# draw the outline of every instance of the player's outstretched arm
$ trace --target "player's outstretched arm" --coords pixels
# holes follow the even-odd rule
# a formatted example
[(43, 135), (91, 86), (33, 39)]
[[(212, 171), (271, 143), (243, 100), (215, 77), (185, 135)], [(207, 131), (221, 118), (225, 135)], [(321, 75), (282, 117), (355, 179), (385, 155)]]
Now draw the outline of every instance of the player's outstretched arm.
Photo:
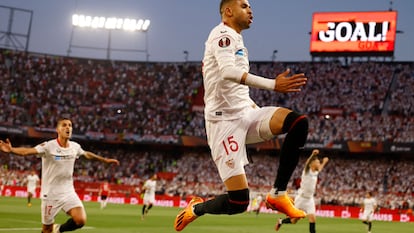
[(288, 76), (290, 72), (290, 69), (287, 69), (286, 71), (276, 76), (276, 80), (275, 89), (276, 92), (285, 93), (295, 92), (299, 92), (301, 91), (301, 87), (305, 85), (307, 80), (307, 79), (303, 73), (297, 74), (291, 75), (293, 76)]
[(320, 153), (318, 149), (313, 149), (311, 154), (310, 157), (313, 156), (315, 156), (319, 154)]
[[(329, 158), (327, 157), (323, 157), (322, 161), (321, 162), (317, 168), (317, 169), (319, 172), (322, 171), (322, 170), (328, 162), (329, 160)], [(320, 151), (318, 149), (314, 149), (309, 157), (307, 161), (307, 165), (308, 164), (310, 160), (311, 160), (313, 156), (315, 156), (319, 155)]]
[[(299, 92), (301, 91), (301, 87), (306, 84), (307, 79), (303, 73), (290, 76), (289, 77), (290, 69), (287, 69), (286, 71), (278, 75), (277, 75), (275, 79), (271, 79), (255, 75), (249, 73), (245, 73), (241, 76), (240, 83), (241, 84), (262, 89), (270, 90), (282, 93)], [(239, 81), (236, 78), (235, 81)]]
[(23, 156), (32, 155), (38, 154), (37, 150), (34, 148), (17, 147), (13, 147), (9, 139), (6, 139), (6, 141), (0, 140), (0, 151), (7, 153), (11, 153), (17, 155)]
[(310, 162), (312, 161), (313, 157), (318, 155), (319, 154), (319, 150), (318, 149), (314, 149), (311, 154), (308, 158), (305, 163), (306, 167), (309, 166)]
[(328, 163), (329, 159), (328, 157), (324, 157), (322, 160), (322, 162), (319, 167), (319, 171), (323, 171), (322, 170), (326, 165)]
[(89, 151), (85, 151), (85, 155), (84, 153), (85, 158), (90, 159), (92, 159), (107, 163), (112, 163), (118, 165), (120, 164), (118, 160), (117, 159), (107, 158), (101, 156)]

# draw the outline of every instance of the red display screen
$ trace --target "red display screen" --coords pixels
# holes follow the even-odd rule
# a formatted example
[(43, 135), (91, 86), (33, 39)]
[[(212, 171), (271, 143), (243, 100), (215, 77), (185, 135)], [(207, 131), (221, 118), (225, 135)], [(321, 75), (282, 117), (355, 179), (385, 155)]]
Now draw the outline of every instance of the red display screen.
[(397, 11), (386, 11), (382, 12), (337, 12), (313, 13), (312, 28), (310, 46), (310, 52), (312, 55), (331, 54), (335, 54), (339, 55), (344, 54), (352, 55), (363, 54), (392, 55), (394, 51), (394, 47), (396, 34), (397, 16)]

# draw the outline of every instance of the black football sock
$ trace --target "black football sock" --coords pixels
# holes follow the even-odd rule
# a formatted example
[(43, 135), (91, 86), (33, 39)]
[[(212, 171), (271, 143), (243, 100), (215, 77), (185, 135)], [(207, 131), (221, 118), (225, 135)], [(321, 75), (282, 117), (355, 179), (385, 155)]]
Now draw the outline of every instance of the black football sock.
[(78, 229), (83, 227), (83, 225), (77, 225), (71, 217), (70, 219), (68, 219), (65, 223), (61, 225), (59, 230), (60, 232), (71, 231)]
[(228, 212), (229, 205), (228, 198), (228, 194), (223, 194), (218, 196), (217, 196), (213, 199), (211, 199), (202, 203), (195, 205), (194, 209), (194, 213), (198, 216), (201, 216), (207, 213), (210, 214), (227, 214)]
[(303, 115), (299, 115), (296, 113), (292, 112), (288, 114), (285, 120), (282, 131), (287, 133), (280, 152), (280, 161), (279, 166), (277, 171), (277, 175), (273, 187), (278, 191), (286, 191), (288, 183), (298, 163), (301, 150), (305, 144), (307, 138), (308, 132), (308, 122), (307, 118)]
[(226, 214), (230, 215), (244, 212), (246, 210), (249, 203), (249, 189), (242, 189), (244, 190), (230, 191), (229, 190), (228, 194), (223, 194), (216, 197), (205, 202), (197, 204), (194, 208), (194, 212), (197, 216), (201, 216), (205, 214)]
[(291, 224), (291, 219), (290, 218), (286, 218), (282, 220), (282, 224)]
[(315, 223), (309, 223), (309, 229), (310, 233), (316, 233), (315, 227)]

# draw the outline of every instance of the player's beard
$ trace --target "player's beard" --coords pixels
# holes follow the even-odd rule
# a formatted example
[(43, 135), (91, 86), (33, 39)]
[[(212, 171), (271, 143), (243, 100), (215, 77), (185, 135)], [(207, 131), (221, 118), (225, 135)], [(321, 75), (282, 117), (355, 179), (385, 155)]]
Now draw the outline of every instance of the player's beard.
[(242, 21), (238, 22), (238, 25), (241, 30), (249, 29), (250, 27), (250, 23), (249, 21), (245, 22), (247, 21)]

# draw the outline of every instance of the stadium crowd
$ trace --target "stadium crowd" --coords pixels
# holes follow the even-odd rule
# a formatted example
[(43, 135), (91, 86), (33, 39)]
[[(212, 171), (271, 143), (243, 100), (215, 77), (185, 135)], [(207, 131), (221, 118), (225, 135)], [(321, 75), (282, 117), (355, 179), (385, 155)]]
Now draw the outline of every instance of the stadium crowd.
[[(150, 135), (184, 135), (205, 137), (204, 122), (202, 107), (202, 80), (200, 63), (166, 63), (106, 61), (53, 56), (0, 49), (0, 126), (29, 126), (54, 129), (57, 116), (68, 114), (74, 122), (74, 134), (109, 133), (124, 137), (130, 133), (144, 137)], [(267, 91), (252, 89), (252, 97), (263, 106), (269, 104), (284, 106), (308, 114), (310, 121), (309, 140), (324, 142), (351, 140), (362, 141), (414, 143), (414, 63), (375, 62), (353, 63), (345, 66), (339, 62), (303, 62), (287, 63), (253, 62), (250, 67), (253, 73), (271, 77), (289, 67), (293, 73), (304, 72), (309, 78), (306, 87), (298, 94), (277, 94)], [(223, 188), (213, 164), (199, 161), (210, 161), (210, 155), (204, 151), (177, 152), (128, 150), (121, 147), (117, 149), (97, 149), (98, 154), (115, 156), (121, 163), (121, 167), (107, 167), (102, 164), (82, 160), (75, 165), (76, 181), (91, 182), (106, 180), (114, 183), (138, 186), (154, 172), (169, 172), (175, 174), (173, 180), (159, 180), (158, 193), (183, 196), (194, 194), (208, 196), (223, 192)], [(320, 177), (316, 195), (322, 204), (357, 205), (366, 190), (377, 192), (380, 206), (388, 208), (401, 208), (413, 205), (412, 201), (414, 190), (412, 186), (414, 165), (412, 161), (381, 159), (346, 159), (336, 156)], [(251, 151), (254, 162), (246, 168), (251, 186), (259, 192), (266, 192), (276, 171), (276, 157), (263, 152)], [(22, 158), (1, 154), (0, 182), (4, 185), (23, 185), (21, 171), (40, 170), (40, 160), (36, 158)], [(304, 157), (294, 176), (299, 178)], [(292, 189), (297, 189), (297, 180), (290, 185)]]
[[(166, 63), (124, 62), (93, 60), (34, 54), (16, 51), (0, 50), (0, 75), (2, 84), (0, 88), (0, 121), (3, 125), (24, 126), (31, 126), (54, 129), (56, 117), (65, 114), (70, 115), (76, 127), (75, 133), (85, 134), (92, 133), (110, 133), (124, 137), (130, 133), (144, 137), (150, 135), (184, 135), (205, 137), (201, 98), (202, 88), (201, 63)], [(396, 142), (414, 143), (414, 63), (352, 63), (346, 66), (338, 62), (322, 63), (305, 62), (285, 63), (258, 62), (252, 64), (252, 72), (269, 77), (290, 67), (293, 73), (304, 72), (310, 79), (302, 92), (295, 94), (276, 94), (269, 91), (252, 90), (252, 96), (260, 105), (273, 104), (284, 106), (308, 114), (311, 121), (309, 139), (321, 142), (351, 140), (357, 141)]]
[[(117, 167), (107, 166), (87, 160), (80, 160), (75, 165), (75, 181), (90, 182), (98, 182), (106, 180), (114, 184), (128, 185), (139, 189), (143, 182), (155, 173), (169, 173), (174, 175), (167, 179), (161, 178), (157, 184), (157, 193), (162, 194), (185, 197), (189, 195), (198, 195), (207, 197), (223, 192), (224, 188), (208, 152), (202, 150), (177, 152), (154, 150), (140, 151), (117, 149), (108, 149), (97, 152), (103, 155), (110, 155), (120, 161), (121, 165)], [(320, 174), (316, 195), (320, 204), (359, 206), (366, 191), (371, 191), (375, 193), (380, 207), (394, 209), (405, 209), (414, 207), (414, 187), (412, 186), (414, 165), (413, 160), (399, 159), (392, 160), (383, 156), (376, 158), (346, 158), (342, 156), (335, 155), (330, 158), (330, 164), (325, 168), (325, 172)], [(250, 152), (253, 162), (246, 167), (250, 185), (254, 192), (266, 193), (270, 189), (272, 178), (276, 172), (278, 157), (267, 152), (251, 150)], [(41, 159), (34, 157), (26, 158), (4, 154), (0, 154), (1, 167), (0, 172), (0, 184), (21, 186), (25, 185), (25, 177), (22, 173), (27, 173), (33, 169), (40, 171)], [(293, 178), (289, 186), (291, 190), (297, 190), (306, 156), (302, 156), (299, 165), (295, 171)], [(328, 156), (329, 152), (324, 152)]]

